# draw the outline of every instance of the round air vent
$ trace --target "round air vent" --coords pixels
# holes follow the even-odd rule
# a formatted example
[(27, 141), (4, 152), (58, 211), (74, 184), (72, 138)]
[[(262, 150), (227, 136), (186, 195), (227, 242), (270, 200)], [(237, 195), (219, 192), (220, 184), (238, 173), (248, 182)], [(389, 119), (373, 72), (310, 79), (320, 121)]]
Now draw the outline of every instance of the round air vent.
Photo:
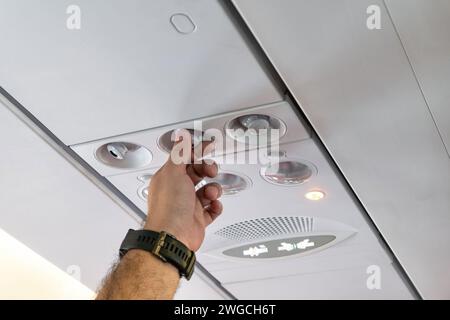
[[(237, 141), (248, 144), (257, 144), (259, 140), (254, 138), (260, 137), (266, 134), (268, 142), (272, 141), (277, 138), (280, 138), (286, 134), (286, 125), (278, 118), (267, 115), (259, 114), (248, 114), (233, 119), (227, 122), (225, 126), (225, 130), (228, 136)], [(271, 132), (273, 130), (279, 130), (279, 134), (274, 136)]]
[[(170, 130), (162, 135), (158, 140), (158, 145), (160, 148), (162, 150), (169, 153), (172, 149), (174, 144), (174, 140), (173, 134), (174, 130)], [(190, 132), (192, 140), (192, 143), (193, 147), (197, 145), (202, 142), (203, 138), (203, 132), (197, 131), (193, 129), (185, 129)]]
[(235, 173), (229, 172), (219, 172), (216, 177), (212, 178), (204, 178), (209, 183), (214, 182), (222, 185), (223, 195), (233, 195), (250, 188), (252, 184), (250, 178), (243, 175), (239, 175)]
[(152, 160), (152, 155), (150, 151), (144, 147), (139, 145), (127, 142), (112, 142), (103, 145), (96, 150), (95, 155), (96, 159), (106, 165), (117, 168), (124, 169), (132, 169), (141, 168), (146, 166), (150, 164)]
[(263, 178), (267, 181), (274, 184), (279, 185), (287, 186), (298, 185), (303, 183), (309, 180), (317, 171), (314, 165), (304, 160), (282, 159), (278, 162), (275, 162), (261, 168), (260, 173)]

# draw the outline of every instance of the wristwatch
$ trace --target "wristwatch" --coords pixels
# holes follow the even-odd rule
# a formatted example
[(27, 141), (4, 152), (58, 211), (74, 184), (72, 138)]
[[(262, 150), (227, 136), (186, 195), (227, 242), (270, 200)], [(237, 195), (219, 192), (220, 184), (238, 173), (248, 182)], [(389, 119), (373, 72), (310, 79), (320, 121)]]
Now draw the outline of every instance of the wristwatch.
[(127, 234), (120, 247), (120, 259), (131, 249), (140, 249), (152, 253), (163, 261), (170, 263), (176, 267), (179, 270), (180, 276), (184, 276), (188, 280), (190, 279), (193, 273), (196, 259), (195, 253), (187, 248), (184, 244), (179, 241), (172, 235), (164, 231), (158, 232), (147, 230), (137, 230), (129, 229)]

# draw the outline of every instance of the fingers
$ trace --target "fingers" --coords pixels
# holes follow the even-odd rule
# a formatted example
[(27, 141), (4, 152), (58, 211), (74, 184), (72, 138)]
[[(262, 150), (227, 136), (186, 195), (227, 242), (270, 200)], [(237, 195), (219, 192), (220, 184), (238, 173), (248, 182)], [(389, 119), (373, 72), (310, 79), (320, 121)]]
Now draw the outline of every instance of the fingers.
[(202, 141), (201, 146), (202, 147), (196, 145), (194, 149), (197, 149), (197, 154), (201, 149), (201, 155), (198, 156), (204, 157), (209, 156), (213, 153), (215, 148), (215, 144), (214, 140), (208, 141), (204, 140), (206, 141)]
[(202, 208), (207, 208), (212, 204), (210, 203), (220, 198), (222, 194), (222, 187), (217, 183), (211, 183), (207, 185), (204, 188), (196, 193), (200, 202), (202, 206)]
[(201, 204), (205, 222), (205, 226), (207, 226), (213, 222), (223, 211), (223, 207), (222, 203), (218, 200), (222, 194), (222, 187), (217, 183), (211, 183), (204, 187), (204, 189), (198, 193), (198, 197)]
[(192, 166), (197, 176), (204, 177), (209, 177), (213, 178), (217, 175), (218, 171), (218, 166), (215, 162), (209, 163), (204, 162), (197, 164), (193, 164)]
[(212, 201), (207, 211), (212, 215), (213, 215), (217, 216), (221, 214), (223, 209), (223, 205), (222, 205), (221, 201), (217, 200), (213, 200), (215, 201)]
[(186, 167), (186, 172), (188, 176), (189, 176), (192, 181), (194, 185), (194, 186), (198, 184), (204, 177), (197, 174), (194, 169), (193, 166), (190, 165)]
[(219, 200), (215, 200), (213, 201), (212, 201), (207, 209), (205, 209), (205, 218), (206, 226), (210, 225), (213, 221), (217, 219), (217, 217), (221, 214), (223, 210), (223, 206), (221, 202)]
[(202, 141), (201, 146), (199, 145), (194, 146), (193, 151), (191, 157), (191, 163), (198, 166), (199, 164), (200, 166), (204, 163), (211, 164), (215, 162), (211, 159), (211, 155), (213, 155), (215, 147), (215, 142), (213, 141)]
[(216, 183), (210, 183), (204, 187), (203, 193), (203, 197), (211, 201), (217, 200), (217, 199), (221, 197), (222, 193), (222, 188), (220, 184)]
[(218, 172), (218, 167), (216, 163), (209, 164), (205, 163), (201, 163), (203, 164), (193, 165), (188, 165), (186, 168), (186, 172), (193, 182), (195, 186), (196, 185), (203, 179), (206, 177), (214, 178), (217, 174)]
[(198, 176), (204, 177), (205, 176), (214, 177), (217, 173), (217, 166), (212, 159), (206, 159), (202, 160), (204, 156), (211, 153), (214, 149), (214, 141), (202, 141), (201, 146), (193, 148), (192, 141), (193, 140), (191, 132), (185, 129), (177, 129), (173, 131), (171, 138), (174, 144), (170, 153), (170, 156), (166, 164), (169, 166), (180, 169), (185, 170), (187, 164), (192, 164)]

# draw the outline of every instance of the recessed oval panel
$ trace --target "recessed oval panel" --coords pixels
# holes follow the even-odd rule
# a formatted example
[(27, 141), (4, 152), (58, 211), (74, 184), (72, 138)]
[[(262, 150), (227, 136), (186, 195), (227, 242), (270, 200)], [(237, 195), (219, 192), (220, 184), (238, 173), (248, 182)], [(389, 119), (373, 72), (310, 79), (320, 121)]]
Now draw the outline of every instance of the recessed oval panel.
[(182, 34), (188, 34), (193, 33), (196, 29), (197, 28), (195, 24), (191, 18), (186, 14), (182, 13), (178, 13), (171, 16), (170, 21), (176, 31)]

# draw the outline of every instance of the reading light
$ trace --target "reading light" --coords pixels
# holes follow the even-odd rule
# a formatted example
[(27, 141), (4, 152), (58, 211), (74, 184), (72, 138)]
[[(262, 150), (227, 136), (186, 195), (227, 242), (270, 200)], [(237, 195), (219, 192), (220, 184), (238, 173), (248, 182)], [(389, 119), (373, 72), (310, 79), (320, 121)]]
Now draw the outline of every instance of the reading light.
[(271, 163), (268, 165), (261, 168), (260, 173), (263, 178), (267, 181), (274, 184), (279, 185), (287, 186), (298, 185), (303, 183), (309, 180), (316, 172), (315, 166), (308, 162), (303, 160), (281, 159), (279, 162)]
[(145, 185), (141, 187), (138, 190), (138, 195), (142, 200), (147, 201), (147, 200), (149, 193), (149, 186), (147, 185)]
[(138, 188), (137, 193), (140, 198), (146, 202), (149, 194), (149, 183), (153, 175), (148, 173), (147, 174), (143, 174), (137, 177), (138, 180), (144, 183)]
[(250, 178), (244, 176), (229, 172), (222, 172), (217, 174), (217, 176), (213, 178), (204, 178), (209, 183), (215, 182), (222, 186), (223, 195), (231, 195), (236, 194), (244, 190), (249, 188), (252, 184)]
[[(173, 147), (174, 143), (174, 139), (173, 134), (174, 130), (170, 130), (162, 135), (158, 140), (158, 144), (161, 149), (166, 152), (170, 153)], [(203, 141), (203, 132), (197, 131), (193, 129), (185, 129), (190, 132), (192, 140), (192, 146), (194, 147)]]
[(113, 167), (124, 169), (130, 169), (141, 168), (146, 166), (150, 164), (152, 160), (152, 154), (149, 150), (142, 146), (135, 144), (127, 142), (112, 142), (103, 145), (96, 150), (95, 155), (96, 159), (106, 165)]
[(151, 174), (144, 174), (139, 176), (138, 175), (137, 179), (142, 182), (145, 182), (146, 183), (150, 181), (153, 175)]
[[(225, 130), (228, 136), (235, 140), (245, 143), (254, 144), (258, 143), (257, 139), (249, 139), (250, 136), (262, 136), (263, 132), (267, 133), (267, 140), (271, 141), (274, 139), (282, 137), (286, 132), (286, 125), (279, 119), (268, 115), (258, 114), (248, 114), (233, 119), (227, 122), (225, 126)], [(279, 130), (279, 136), (272, 136), (271, 131), (274, 129)], [(262, 132), (261, 130), (267, 130)]]
[(305, 194), (305, 198), (309, 200), (316, 201), (323, 199), (325, 197), (325, 193), (321, 191), (316, 190), (314, 191), (310, 191)]

